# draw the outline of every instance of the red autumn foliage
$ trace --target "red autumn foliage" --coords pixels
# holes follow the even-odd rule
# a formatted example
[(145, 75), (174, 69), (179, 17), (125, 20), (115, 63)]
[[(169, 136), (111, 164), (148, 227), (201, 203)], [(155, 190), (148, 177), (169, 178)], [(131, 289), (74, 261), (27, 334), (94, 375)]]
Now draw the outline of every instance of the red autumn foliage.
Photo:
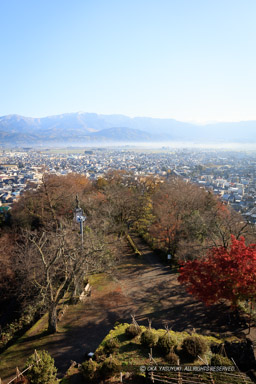
[(186, 262), (180, 269), (179, 282), (185, 285), (188, 292), (201, 301), (208, 305), (214, 304), (221, 299), (225, 299), (231, 302), (232, 308), (237, 305), (238, 300), (249, 299), (256, 299), (256, 244), (251, 244), (246, 246), (243, 236), (238, 241), (232, 234), (231, 239), (231, 244), (229, 248), (221, 247), (217, 247), (210, 250), (207, 257), (202, 260), (195, 260)]

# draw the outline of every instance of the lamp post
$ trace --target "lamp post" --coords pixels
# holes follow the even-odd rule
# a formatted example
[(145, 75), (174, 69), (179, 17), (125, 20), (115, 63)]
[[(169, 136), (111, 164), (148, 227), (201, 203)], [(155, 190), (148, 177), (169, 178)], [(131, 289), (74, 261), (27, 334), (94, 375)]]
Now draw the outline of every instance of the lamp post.
[(83, 212), (83, 211), (79, 205), (79, 202), (78, 195), (76, 195), (76, 207), (74, 213), (74, 221), (75, 219), (76, 223), (79, 223), (80, 225), (81, 242), (81, 246), (83, 246), (83, 223), (86, 219), (86, 217)]
[(169, 236), (169, 241), (168, 248), (167, 259), (169, 263), (171, 259), (172, 259), (171, 248), (171, 242), (170, 233)]

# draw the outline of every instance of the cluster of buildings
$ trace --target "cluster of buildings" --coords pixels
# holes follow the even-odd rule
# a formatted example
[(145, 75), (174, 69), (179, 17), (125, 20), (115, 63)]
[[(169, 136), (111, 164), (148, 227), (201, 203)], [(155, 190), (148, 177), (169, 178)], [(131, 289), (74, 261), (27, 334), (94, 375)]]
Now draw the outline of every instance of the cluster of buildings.
[(256, 223), (256, 152), (233, 152), (235, 151), (225, 152), (204, 152), (197, 155), (198, 164), (187, 165), (180, 168), (178, 172), (182, 177), (210, 191), (219, 196), (221, 200), (243, 215), (246, 220), (252, 223)]
[[(12, 155), (8, 154), (7, 158), (0, 156), (0, 212), (3, 211), (3, 207), (10, 207), (14, 201), (17, 201), (22, 194), (28, 189), (36, 189), (41, 182), (43, 174), (42, 168), (35, 166), (31, 163), (30, 166), (24, 167), (22, 163), (18, 161)], [(22, 156), (26, 157), (25, 152)]]
[(26, 190), (39, 188), (44, 173), (50, 173), (58, 175), (64, 175), (71, 172), (82, 174), (93, 180), (103, 177), (110, 169), (117, 170), (123, 170), (134, 173), (135, 176), (150, 176), (160, 178), (168, 178), (171, 174), (175, 174), (206, 189), (210, 190), (225, 202), (244, 215), (249, 222), (256, 223), (256, 152), (217, 151), (211, 150), (162, 148), (161, 150), (132, 149), (126, 148), (115, 149), (97, 148), (85, 150), (79, 149), (45, 150), (35, 150), (31, 148), (24, 149), (0, 150), (0, 212), (6, 211)]

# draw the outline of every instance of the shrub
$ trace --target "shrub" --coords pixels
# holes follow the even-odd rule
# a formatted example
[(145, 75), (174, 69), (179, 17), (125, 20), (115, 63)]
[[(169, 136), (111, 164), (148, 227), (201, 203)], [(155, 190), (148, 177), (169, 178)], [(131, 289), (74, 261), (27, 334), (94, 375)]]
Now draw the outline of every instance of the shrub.
[(134, 383), (139, 384), (144, 384), (148, 383), (148, 379), (142, 375), (140, 374), (133, 373), (130, 377), (131, 377), (130, 382), (136, 384)]
[(90, 358), (89, 360), (83, 363), (82, 364), (81, 368), (82, 374), (85, 379), (89, 381), (94, 379), (97, 370), (98, 364)]
[(106, 359), (106, 355), (104, 349), (101, 347), (97, 349), (94, 355), (94, 357), (97, 362), (101, 362), (105, 360)]
[(178, 363), (179, 357), (173, 352), (169, 352), (165, 357), (165, 358), (169, 364), (173, 365), (177, 365)]
[(131, 324), (126, 328), (125, 332), (128, 337), (132, 339), (133, 338), (139, 335), (142, 331), (140, 326), (136, 326), (135, 324)]
[(37, 309), (37, 308), (36, 304), (33, 308), (33, 306), (28, 306), (19, 320), (15, 320), (11, 323), (6, 325), (3, 329), (1, 333), (0, 346), (0, 348), (4, 347), (16, 336), (18, 332), (25, 330), (31, 323), (35, 318)]
[(168, 333), (167, 333), (159, 338), (157, 345), (158, 348), (160, 352), (164, 355), (168, 354), (171, 350), (176, 344), (176, 339), (170, 335), (169, 331)]
[(156, 346), (156, 345), (158, 341), (158, 335), (151, 330), (149, 329), (142, 333), (141, 338), (141, 344), (147, 347), (151, 347), (149, 348)]
[(100, 372), (101, 376), (105, 379), (109, 378), (113, 376), (117, 373), (119, 372), (119, 365), (120, 365), (119, 361), (111, 356), (105, 360), (102, 364)]
[(106, 354), (110, 354), (113, 353), (119, 348), (120, 344), (117, 338), (114, 338), (107, 340), (104, 345), (104, 351)]
[(211, 365), (216, 366), (220, 366), (233, 365), (232, 361), (228, 358), (224, 356), (217, 354), (216, 354), (212, 356), (211, 361)]
[(202, 338), (195, 336), (189, 336), (183, 340), (182, 347), (182, 351), (187, 358), (195, 360), (197, 357), (198, 356), (202, 355), (206, 352), (207, 348), (207, 344), (206, 343)]
[(210, 347), (210, 349), (213, 354), (217, 354), (220, 349), (220, 344), (215, 342), (211, 342)]
[(26, 363), (26, 367), (32, 366), (27, 372), (26, 376), (31, 384), (54, 384), (57, 382), (56, 377), (57, 370), (54, 364), (54, 360), (47, 351), (43, 350), (29, 357)]

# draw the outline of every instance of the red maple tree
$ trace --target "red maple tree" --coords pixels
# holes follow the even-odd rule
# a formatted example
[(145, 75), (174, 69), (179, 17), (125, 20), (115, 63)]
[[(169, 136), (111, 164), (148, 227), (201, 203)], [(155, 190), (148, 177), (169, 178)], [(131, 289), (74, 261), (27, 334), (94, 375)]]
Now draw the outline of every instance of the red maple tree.
[(180, 269), (180, 275), (178, 279), (181, 284), (184, 284), (188, 292), (201, 301), (208, 305), (214, 304), (221, 299), (225, 299), (230, 301), (232, 307), (236, 307), (239, 300), (251, 299), (256, 299), (256, 244), (251, 244), (246, 246), (243, 236), (238, 241), (232, 234), (231, 239), (231, 245), (227, 248), (222, 246), (211, 249), (205, 259), (201, 260), (187, 261)]

